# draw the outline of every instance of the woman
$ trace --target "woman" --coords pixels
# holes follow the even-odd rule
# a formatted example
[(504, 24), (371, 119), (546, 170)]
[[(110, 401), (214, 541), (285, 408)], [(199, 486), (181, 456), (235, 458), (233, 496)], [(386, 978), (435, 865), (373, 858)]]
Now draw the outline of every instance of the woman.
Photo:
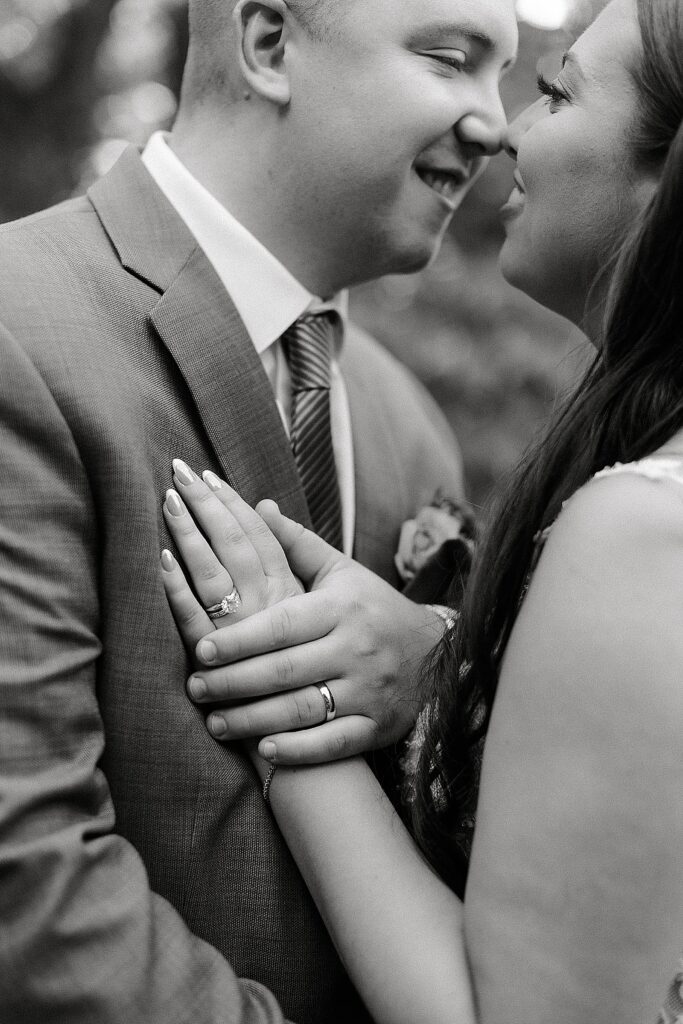
[[(683, 25), (679, 0), (612, 1), (567, 55), (559, 77), (509, 129), (508, 148), (517, 162), (516, 187), (504, 213), (508, 232), (501, 263), (507, 279), (589, 330), (598, 348), (595, 363), (505, 492), (474, 571), (456, 628), (441, 646), (433, 677), (431, 712), (417, 780), (416, 833), (432, 871), (361, 759), (268, 773), (273, 810), (355, 984), (377, 1022), (509, 1022), (532, 1024), (653, 1020), (683, 945), (683, 808), (681, 794), (683, 527)], [(227, 556), (226, 567), (244, 597), (284, 570), (283, 555), (258, 518), (221, 481), (207, 477), (215, 498), (195, 475), (190, 485), (175, 481), (211, 539), (223, 513), (253, 556), (249, 575)], [(291, 642), (290, 669), (328, 651), (298, 598), (290, 603), (289, 628), (275, 637), (272, 624), (286, 621), (266, 612), (235, 624), (197, 647), (199, 660), (211, 664), (210, 650), (254, 657), (260, 676), (274, 678), (279, 655), (266, 653)], [(265, 504), (259, 508), (304, 583), (322, 575), (342, 592), (354, 577), (349, 563)], [(209, 632), (209, 621), (167, 553), (162, 560), (169, 599), (188, 643)], [(207, 558), (201, 539), (179, 540), (189, 525), (168, 518), (192, 577)], [(260, 753), (282, 765), (295, 749), (281, 736), (261, 742)], [(464, 905), (455, 894), (464, 879), (474, 809), (477, 820)], [(480, 747), (487, 739), (479, 786)], [(264, 778), (269, 766), (254, 756)], [(358, 594), (367, 583), (358, 572)]]

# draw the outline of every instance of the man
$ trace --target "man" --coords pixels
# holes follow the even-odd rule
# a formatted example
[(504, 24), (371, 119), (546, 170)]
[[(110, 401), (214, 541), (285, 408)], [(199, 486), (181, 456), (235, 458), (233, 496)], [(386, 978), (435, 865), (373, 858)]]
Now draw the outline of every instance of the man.
[(178, 121), (170, 139), (155, 138), (142, 158), (132, 149), (85, 197), (1, 229), (0, 340), (2, 347), (0, 538), (0, 736), (0, 1019), (6, 1024), (29, 1021), (214, 1024), (291, 1019), (303, 1024), (366, 1019), (263, 801), (253, 773), (238, 747), (215, 744), (183, 691), (189, 665), (162, 590), (157, 555), (169, 543), (160, 506), (174, 456), (225, 475), (250, 503), (272, 496), (287, 514), (310, 523), (314, 497), (288, 443), (293, 424), (292, 352), (302, 315), (336, 333), (329, 406), (338, 499), (339, 543), (388, 579), (399, 526), (438, 486), (457, 492), (460, 468), (441, 418), (410, 376), (349, 324), (340, 338), (345, 286), (387, 272), (418, 270), (433, 256), (457, 203), (485, 155), (496, 150), (503, 117), (496, 83), (517, 42), (512, 9), (496, 0), (239, 0), (190, 0), (190, 46)]

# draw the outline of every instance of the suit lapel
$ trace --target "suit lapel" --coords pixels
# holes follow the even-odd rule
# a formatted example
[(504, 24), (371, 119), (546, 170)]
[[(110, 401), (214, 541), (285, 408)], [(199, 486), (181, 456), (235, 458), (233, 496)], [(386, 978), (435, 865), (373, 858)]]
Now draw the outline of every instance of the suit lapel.
[(150, 312), (150, 321), (173, 358), (187, 384), (224, 475), (250, 505), (267, 496), (277, 500), (285, 513), (308, 525), (309, 513), (288, 442), (269, 382), (260, 359), (227, 292), (193, 236), (154, 183), (134, 149), (129, 149), (108, 175), (95, 184), (88, 194), (125, 268), (163, 294)]
[(308, 512), (289, 444), (263, 365), (228, 295), (200, 249), (196, 248), (178, 276), (161, 298), (151, 314), (153, 324), (175, 360), (189, 387), (220, 464), (232, 485), (252, 505), (265, 496), (277, 499), (293, 518), (308, 520)]

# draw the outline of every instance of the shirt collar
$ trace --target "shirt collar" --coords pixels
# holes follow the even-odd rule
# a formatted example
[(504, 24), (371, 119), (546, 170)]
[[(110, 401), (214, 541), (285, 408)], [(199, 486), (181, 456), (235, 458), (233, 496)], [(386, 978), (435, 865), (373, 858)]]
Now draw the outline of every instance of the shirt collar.
[(327, 301), (314, 296), (294, 278), (284, 265), (264, 246), (188, 171), (169, 146), (166, 133), (155, 132), (144, 149), (142, 159), (149, 173), (194, 236), (228, 292), (259, 354), (269, 348), (303, 313), (337, 310), (345, 327), (348, 316), (348, 293), (343, 290)]

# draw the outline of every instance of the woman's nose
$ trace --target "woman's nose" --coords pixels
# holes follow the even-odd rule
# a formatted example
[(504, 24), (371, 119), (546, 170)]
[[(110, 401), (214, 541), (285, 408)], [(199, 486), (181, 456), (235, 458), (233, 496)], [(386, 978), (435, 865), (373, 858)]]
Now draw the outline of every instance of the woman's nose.
[(520, 141), (526, 132), (544, 112), (544, 102), (542, 97), (523, 110), (511, 121), (502, 134), (502, 146), (512, 159), (516, 159)]

